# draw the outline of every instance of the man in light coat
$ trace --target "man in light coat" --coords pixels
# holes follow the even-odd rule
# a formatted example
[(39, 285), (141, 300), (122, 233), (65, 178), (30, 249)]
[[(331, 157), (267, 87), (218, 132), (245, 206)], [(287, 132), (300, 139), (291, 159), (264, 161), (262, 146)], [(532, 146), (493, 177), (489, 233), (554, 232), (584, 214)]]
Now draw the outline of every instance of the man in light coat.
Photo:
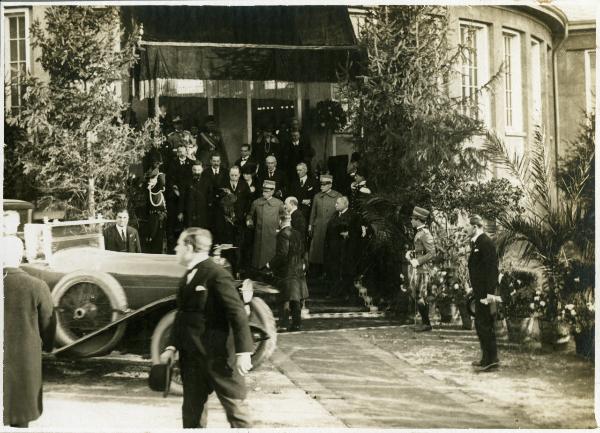
[(252, 204), (246, 220), (247, 226), (254, 229), (254, 236), (252, 262), (252, 267), (256, 269), (261, 269), (275, 256), (277, 230), (279, 227), (279, 210), (283, 206), (283, 202), (273, 196), (277, 184), (273, 181), (265, 180), (262, 186), (262, 193), (263, 197), (256, 199)]
[(310, 247), (309, 260), (311, 267), (316, 275), (322, 274), (323, 272), (325, 239), (329, 220), (336, 210), (335, 205), (337, 199), (343, 195), (332, 189), (333, 177), (326, 174), (320, 176), (320, 187), (321, 191), (315, 195), (311, 211), (308, 230), (309, 234), (312, 238)]

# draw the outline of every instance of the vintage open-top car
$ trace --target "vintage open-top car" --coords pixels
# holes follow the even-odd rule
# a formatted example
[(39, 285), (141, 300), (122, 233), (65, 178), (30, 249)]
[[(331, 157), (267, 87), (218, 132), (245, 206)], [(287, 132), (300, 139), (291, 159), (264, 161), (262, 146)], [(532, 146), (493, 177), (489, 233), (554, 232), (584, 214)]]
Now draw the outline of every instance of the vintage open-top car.
[[(58, 221), (24, 225), (24, 233), (27, 262), (21, 267), (29, 273), (44, 280), (50, 287), (57, 317), (56, 349), (53, 353), (58, 356), (89, 357), (104, 355), (117, 348), (123, 351), (135, 351), (135, 347), (151, 338), (150, 351), (153, 362), (158, 362), (159, 356), (166, 344), (174, 318), (176, 305), (175, 300), (177, 287), (186, 270), (173, 255), (116, 252), (104, 250), (103, 227), (111, 221), (100, 218), (89, 220), (65, 222)], [(262, 297), (268, 300), (277, 296), (278, 291), (268, 284), (250, 280), (235, 280), (246, 309), (255, 345), (252, 362), (255, 367), (259, 365), (273, 353), (276, 343), (276, 327), (272, 311)], [(217, 249), (217, 255), (211, 258), (226, 266)], [(177, 392), (180, 386), (175, 378), (172, 389)]]

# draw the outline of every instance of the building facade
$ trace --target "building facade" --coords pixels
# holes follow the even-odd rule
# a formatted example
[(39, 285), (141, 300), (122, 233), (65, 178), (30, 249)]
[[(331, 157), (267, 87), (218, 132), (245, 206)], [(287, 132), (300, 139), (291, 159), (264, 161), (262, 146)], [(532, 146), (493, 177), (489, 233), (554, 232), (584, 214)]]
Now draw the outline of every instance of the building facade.
[[(309, 122), (310, 112), (320, 100), (335, 98), (336, 69), (357, 53), (356, 35), (364, 9), (339, 7), (280, 7), (230, 8), (137, 6), (123, 8), (123, 26), (143, 25), (140, 67), (135, 78), (122, 85), (122, 98), (130, 102), (139, 123), (156, 112), (159, 101), (165, 102), (171, 114), (183, 117), (185, 127), (200, 126), (206, 114), (216, 115), (231, 159), (237, 159), (240, 144), (252, 142), (258, 128), (277, 128), (292, 117), (299, 118), (312, 139), (319, 160), (335, 154), (349, 154), (352, 150), (351, 137), (341, 134), (326, 143), (324, 133)], [(570, 22), (564, 11), (554, 6), (533, 4), (528, 6), (450, 6), (451, 36), (456, 44), (469, 45), (471, 54), (458, 65), (460, 74), (449, 91), (456, 96), (471, 96), (493, 76), (500, 73), (491, 91), (478, 96), (476, 109), (470, 108), (469, 114), (480, 118), (519, 154), (525, 151), (537, 127), (541, 128), (551, 146), (554, 159), (565, 151), (568, 142), (576, 137), (579, 121), (595, 107), (595, 82), (596, 44), (595, 21), (578, 17)], [(26, 72), (43, 78), (46, 74), (35, 60), (41, 54), (32, 49), (28, 29), (33, 20), (43, 20), (46, 5), (4, 7), (5, 72), (6, 110), (19, 110), (23, 97), (20, 79)], [(185, 68), (190, 58), (194, 67)]]

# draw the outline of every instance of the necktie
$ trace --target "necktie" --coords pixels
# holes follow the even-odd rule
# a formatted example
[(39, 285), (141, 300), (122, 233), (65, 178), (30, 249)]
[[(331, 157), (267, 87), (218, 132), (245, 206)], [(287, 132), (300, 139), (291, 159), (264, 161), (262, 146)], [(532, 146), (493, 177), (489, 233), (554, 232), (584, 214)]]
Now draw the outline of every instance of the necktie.
[(120, 235), (123, 241), (127, 240), (126, 239), (125, 231), (124, 229), (120, 229), (120, 231), (119, 229)]
[(231, 186), (232, 186), (232, 190), (236, 191), (235, 190), (237, 186), (237, 183), (232, 183)]
[(269, 171), (269, 177), (273, 177), (273, 171)]
[(303, 178), (301, 181), (301, 187), (303, 187), (305, 183), (305, 181)]

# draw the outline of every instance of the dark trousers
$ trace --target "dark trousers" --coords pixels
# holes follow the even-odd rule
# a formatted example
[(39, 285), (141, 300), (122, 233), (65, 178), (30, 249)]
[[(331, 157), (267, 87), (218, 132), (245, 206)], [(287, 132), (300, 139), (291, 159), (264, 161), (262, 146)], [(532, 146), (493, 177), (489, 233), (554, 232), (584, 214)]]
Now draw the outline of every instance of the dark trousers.
[(299, 329), (301, 326), (301, 301), (292, 301), (282, 302), (280, 307), (279, 322), (279, 326), (283, 328), (289, 328), (289, 318), (291, 314), (291, 328)]
[(475, 327), (480, 343), (482, 354), (482, 360), (484, 365), (498, 361), (496, 340), (494, 324), (494, 318), (490, 311), (489, 305), (484, 305), (477, 301), (475, 309)]
[(205, 428), (207, 424), (207, 408), (206, 403), (209, 395), (215, 387), (215, 391), (225, 411), (229, 423), (232, 428), (251, 428), (249, 411), (245, 400), (231, 398), (224, 395), (219, 390), (214, 384), (209, 374), (205, 359), (202, 355), (189, 353), (184, 351), (180, 351), (180, 365), (183, 384), (183, 399), (182, 412), (183, 428)]

